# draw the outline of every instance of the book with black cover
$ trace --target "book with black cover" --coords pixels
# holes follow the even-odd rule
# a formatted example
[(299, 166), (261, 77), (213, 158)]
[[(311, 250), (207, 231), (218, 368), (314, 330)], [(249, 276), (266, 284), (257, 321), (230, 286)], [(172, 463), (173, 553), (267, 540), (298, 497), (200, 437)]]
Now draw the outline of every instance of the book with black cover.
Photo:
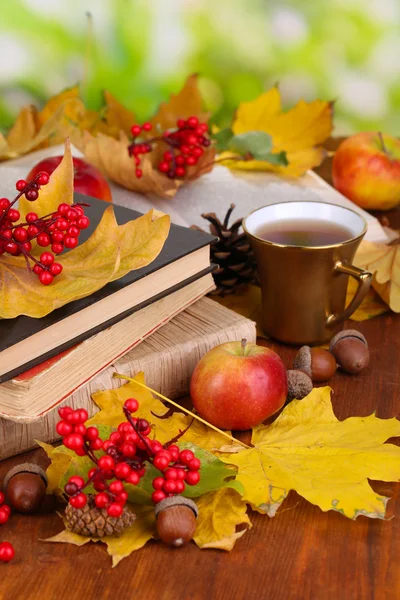
[[(179, 261), (192, 254), (206, 247), (215, 239), (207, 233), (171, 224), (170, 233), (160, 254), (153, 262), (143, 268), (132, 271), (120, 279), (110, 283), (90, 296), (70, 303), (39, 319), (23, 316), (12, 319), (0, 319), (0, 382), (5, 381), (57, 354), (71, 346), (85, 339), (159, 299), (212, 271), (213, 267), (203, 253), (199, 255), (198, 270), (192, 266), (190, 276), (185, 277), (184, 269), (180, 269), (182, 277), (170, 285), (136, 304), (134, 297), (130, 308), (109, 318), (106, 314), (102, 322), (59, 344), (54, 342), (54, 347), (46, 351), (36, 348), (34, 356), (27, 354), (18, 365), (2, 365), (2, 353), (10, 349), (17, 344), (21, 344), (32, 336), (46, 331), (50, 333), (52, 327), (70, 318), (84, 310), (91, 307), (124, 289), (154, 274), (175, 262)], [(100, 220), (105, 209), (109, 204), (101, 200), (75, 193), (75, 202), (91, 203), (85, 210), (91, 221), (90, 227), (81, 233), (80, 242), (85, 241), (93, 232)], [(117, 222), (123, 224), (138, 217), (142, 213), (116, 205), (113, 206)]]

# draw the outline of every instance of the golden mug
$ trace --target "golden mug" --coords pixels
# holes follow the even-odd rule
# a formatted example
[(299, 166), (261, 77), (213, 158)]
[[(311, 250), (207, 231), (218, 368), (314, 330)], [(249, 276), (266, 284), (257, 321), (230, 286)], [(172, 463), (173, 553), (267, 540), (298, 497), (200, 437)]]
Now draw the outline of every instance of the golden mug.
[[(320, 344), (329, 340), (339, 331), (344, 320), (350, 317), (360, 304), (369, 290), (372, 277), (371, 273), (353, 266), (352, 262), (357, 249), (367, 230), (367, 224), (364, 218), (355, 211), (333, 204), (312, 201), (282, 202), (268, 205), (255, 210), (244, 219), (243, 227), (249, 239), (257, 260), (262, 294), (262, 324), (266, 333), (277, 340), (290, 344)], [(350, 232), (351, 238), (331, 245), (321, 246), (297, 246), (274, 243), (259, 237), (256, 233), (266, 224), (281, 223), (286, 219), (292, 223), (297, 219), (338, 223)], [(358, 281), (358, 288), (351, 302), (346, 307), (346, 295), (349, 275)]]

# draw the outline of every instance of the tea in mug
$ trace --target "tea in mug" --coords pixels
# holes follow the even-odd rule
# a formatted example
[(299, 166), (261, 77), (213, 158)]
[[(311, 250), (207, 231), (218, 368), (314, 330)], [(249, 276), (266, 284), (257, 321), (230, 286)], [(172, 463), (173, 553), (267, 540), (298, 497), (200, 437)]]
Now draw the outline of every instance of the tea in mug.
[(342, 225), (337, 223), (318, 219), (297, 219), (286, 219), (270, 223), (266, 223), (258, 227), (254, 232), (257, 237), (269, 242), (289, 246), (317, 247), (322, 246), (330, 246), (353, 238), (354, 234), (348, 229)]

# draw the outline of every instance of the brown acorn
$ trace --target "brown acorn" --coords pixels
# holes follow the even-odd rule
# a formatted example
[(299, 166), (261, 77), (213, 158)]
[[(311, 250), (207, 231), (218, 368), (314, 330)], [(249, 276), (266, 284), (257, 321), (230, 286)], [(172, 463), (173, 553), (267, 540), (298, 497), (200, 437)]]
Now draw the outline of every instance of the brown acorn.
[(167, 497), (156, 505), (155, 512), (158, 535), (163, 542), (174, 547), (180, 547), (191, 541), (195, 532), (198, 513), (197, 505), (190, 499), (180, 496)]
[(355, 330), (345, 330), (338, 333), (332, 340), (330, 344), (330, 351), (334, 356), (342, 370), (351, 374), (358, 374), (369, 365), (370, 355), (367, 340), (361, 333)]
[(288, 400), (296, 399), (301, 400), (311, 392), (313, 388), (313, 384), (311, 379), (309, 375), (303, 371), (299, 370), (292, 369), (287, 371), (288, 391)]
[(48, 480), (45, 472), (39, 465), (30, 463), (25, 463), (20, 465), (17, 465), (8, 472), (4, 481), (4, 488), (10, 505), (18, 512), (30, 514), (36, 512), (41, 506), (45, 498)]
[(321, 382), (329, 380), (335, 373), (337, 366), (335, 357), (329, 351), (322, 348), (311, 348), (308, 346), (302, 346), (299, 350), (294, 360), (293, 368), (306, 372), (314, 382)]

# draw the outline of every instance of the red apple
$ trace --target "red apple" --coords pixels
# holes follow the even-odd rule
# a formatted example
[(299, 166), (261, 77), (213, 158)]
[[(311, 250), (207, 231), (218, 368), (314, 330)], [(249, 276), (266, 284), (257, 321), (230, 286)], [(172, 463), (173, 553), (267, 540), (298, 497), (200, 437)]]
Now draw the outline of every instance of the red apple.
[[(98, 169), (79, 158), (73, 158), (74, 174), (74, 189), (76, 192), (94, 197), (110, 202), (112, 202), (111, 192), (107, 181)], [(26, 179), (30, 181), (41, 171), (45, 171), (50, 174), (53, 172), (60, 163), (63, 157), (61, 156), (55, 156), (46, 158), (39, 162), (29, 173)]]
[(400, 204), (400, 140), (388, 135), (383, 135), (379, 133), (367, 132), (354, 135), (342, 142), (336, 152), (333, 160), (332, 175), (334, 186), (339, 191), (359, 206), (367, 210), (388, 210)]
[(190, 389), (193, 405), (202, 417), (214, 425), (222, 429), (245, 430), (254, 427), (276, 412), (284, 405), (287, 395), (287, 379), (285, 366), (279, 356), (270, 349), (243, 341), (231, 342), (220, 345), (209, 351), (198, 363), (192, 375)]

